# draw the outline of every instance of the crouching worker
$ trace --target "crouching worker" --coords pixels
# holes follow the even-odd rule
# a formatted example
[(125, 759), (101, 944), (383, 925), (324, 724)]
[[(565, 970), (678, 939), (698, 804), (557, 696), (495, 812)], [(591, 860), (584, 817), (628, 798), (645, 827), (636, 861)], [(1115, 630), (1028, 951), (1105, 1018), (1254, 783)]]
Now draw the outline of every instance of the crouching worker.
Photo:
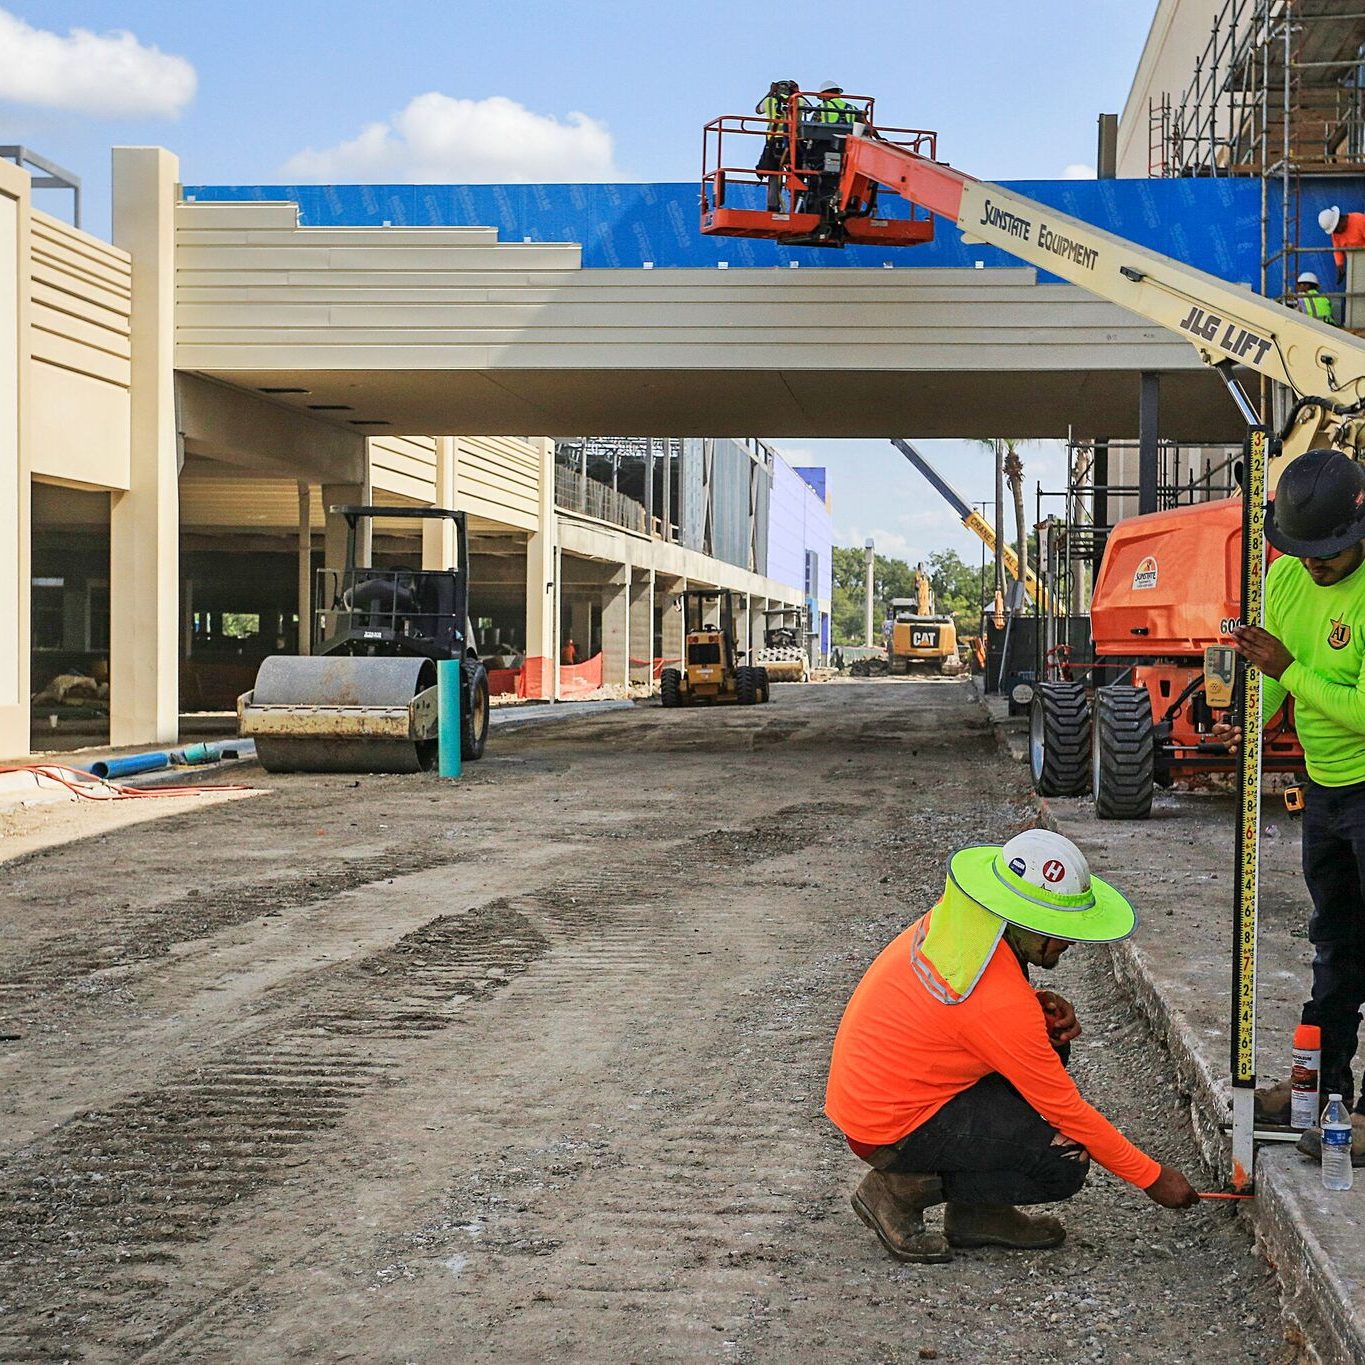
[[(911, 1262), (948, 1262), (954, 1247), (1046, 1248), (1062, 1243), (1066, 1233), (1057, 1218), (1027, 1215), (1015, 1207), (1066, 1200), (1082, 1189), (1092, 1158), (1169, 1209), (1192, 1207), (1198, 1198), (1185, 1176), (1142, 1153), (1082, 1098), (1064, 1066), (1070, 1043), (1081, 1031), (1073, 1009), (1061, 996), (1030, 986), (1028, 968), (1052, 969), (1072, 944), (1117, 941), (1133, 933), (1136, 915), (1121, 893), (1089, 873), (1085, 857), (1071, 841), (1046, 830), (1030, 830), (1001, 847), (969, 847), (952, 855), (942, 899), (879, 954), (849, 1000), (834, 1043), (824, 1111), (846, 1136), (851, 1150), (872, 1167), (852, 1197), (853, 1208), (895, 1258)], [(943, 1235), (925, 1228), (924, 1210), (946, 1201)]]

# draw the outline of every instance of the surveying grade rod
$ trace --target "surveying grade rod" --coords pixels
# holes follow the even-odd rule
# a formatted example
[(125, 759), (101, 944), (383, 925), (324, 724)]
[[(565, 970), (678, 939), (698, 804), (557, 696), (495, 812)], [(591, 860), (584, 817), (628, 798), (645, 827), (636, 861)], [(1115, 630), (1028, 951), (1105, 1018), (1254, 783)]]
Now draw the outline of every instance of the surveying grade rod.
[[(1232, 1189), (1250, 1191), (1254, 1181), (1254, 1102), (1256, 1050), (1256, 970), (1259, 879), (1260, 797), (1263, 740), (1262, 673), (1239, 656), (1235, 719), (1242, 732), (1238, 758), (1239, 791), (1232, 956), (1233, 962), (1231, 1026), (1232, 1139)], [(1263, 425), (1250, 428), (1244, 447), (1241, 610), (1242, 624), (1262, 626), (1264, 617), (1265, 542), (1264, 527), (1269, 432)]]

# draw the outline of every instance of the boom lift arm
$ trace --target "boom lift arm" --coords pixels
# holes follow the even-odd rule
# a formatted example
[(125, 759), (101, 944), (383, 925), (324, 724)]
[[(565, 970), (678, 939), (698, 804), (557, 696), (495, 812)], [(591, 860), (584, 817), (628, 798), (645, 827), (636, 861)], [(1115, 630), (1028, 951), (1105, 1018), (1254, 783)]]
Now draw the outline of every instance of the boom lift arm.
[[(944, 499), (959, 517), (964, 527), (978, 536), (993, 554), (996, 547), (996, 538), (991, 525), (954, 490), (912, 445), (900, 438), (892, 438), (892, 443)], [(1023, 579), (1025, 590), (1045, 610), (1050, 610), (1048, 595), (1031, 568), (1026, 571)], [(1020, 577), (1020, 568), (1017, 554), (1013, 547), (1007, 544), (1002, 549), (1002, 557), (1008, 571), (1017, 581)]]
[(1354, 453), (1365, 444), (1359, 416), (1365, 404), (1365, 340), (1052, 209), (1033, 200), (881, 140), (868, 127), (858, 125), (846, 140), (836, 216), (865, 214), (879, 186), (956, 224), (966, 239), (996, 246), (1184, 337), (1209, 364), (1222, 367), (1226, 378), (1231, 365), (1244, 365), (1271, 380), (1288, 386), (1298, 398), (1284, 434), (1284, 454), (1293, 456), (1313, 446), (1330, 443)]

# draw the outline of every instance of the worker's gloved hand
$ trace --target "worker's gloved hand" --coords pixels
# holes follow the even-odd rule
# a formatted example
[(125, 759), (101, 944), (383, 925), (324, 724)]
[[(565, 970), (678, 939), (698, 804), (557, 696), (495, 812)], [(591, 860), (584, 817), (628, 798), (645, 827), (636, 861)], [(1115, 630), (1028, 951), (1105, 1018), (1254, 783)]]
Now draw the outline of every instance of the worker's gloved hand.
[(1242, 734), (1241, 728), (1226, 722), (1216, 722), (1209, 734), (1212, 740), (1226, 745), (1230, 753), (1235, 753), (1240, 745)]
[(1174, 1209), (1184, 1209), (1192, 1207), (1198, 1202), (1198, 1194), (1182, 1173), (1173, 1168), (1163, 1165), (1157, 1178), (1144, 1192), (1155, 1202), (1164, 1207)]
[(1055, 1048), (1067, 1044), (1079, 1037), (1082, 1031), (1073, 1006), (1065, 998), (1054, 992), (1040, 989), (1036, 994), (1044, 1014), (1050, 1040)]

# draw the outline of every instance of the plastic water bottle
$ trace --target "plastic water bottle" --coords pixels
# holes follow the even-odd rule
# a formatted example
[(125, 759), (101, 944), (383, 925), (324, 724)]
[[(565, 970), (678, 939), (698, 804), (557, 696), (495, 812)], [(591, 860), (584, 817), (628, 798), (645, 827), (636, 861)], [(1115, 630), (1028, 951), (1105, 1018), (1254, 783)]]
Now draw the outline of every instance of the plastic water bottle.
[(1321, 1175), (1324, 1188), (1333, 1191), (1351, 1190), (1353, 1182), (1353, 1171), (1351, 1159), (1352, 1131), (1351, 1116), (1343, 1103), (1341, 1095), (1333, 1093), (1321, 1115)]

